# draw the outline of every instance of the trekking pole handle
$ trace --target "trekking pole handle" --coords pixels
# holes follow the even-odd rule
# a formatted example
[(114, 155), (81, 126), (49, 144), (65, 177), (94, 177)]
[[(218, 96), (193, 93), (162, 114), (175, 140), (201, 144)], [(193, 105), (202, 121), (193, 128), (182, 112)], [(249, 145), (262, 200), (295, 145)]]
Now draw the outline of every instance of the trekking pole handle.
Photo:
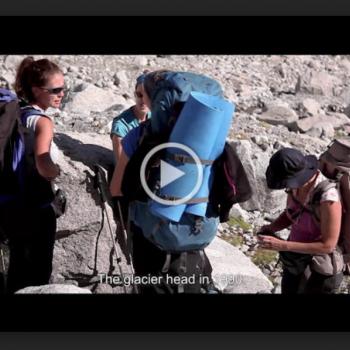
[(100, 166), (95, 165), (95, 169), (94, 170), (96, 178), (96, 186), (100, 193), (101, 198), (103, 203), (107, 201), (107, 197), (104, 191), (104, 183), (100, 168), (98, 167)]

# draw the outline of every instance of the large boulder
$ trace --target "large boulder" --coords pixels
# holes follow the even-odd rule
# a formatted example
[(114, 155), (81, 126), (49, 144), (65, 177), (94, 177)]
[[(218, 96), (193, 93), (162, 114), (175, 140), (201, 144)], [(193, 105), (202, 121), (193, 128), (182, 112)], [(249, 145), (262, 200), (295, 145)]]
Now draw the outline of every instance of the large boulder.
[(281, 105), (276, 105), (275, 104), (267, 106), (267, 110), (257, 118), (259, 120), (274, 125), (280, 125), (287, 126), (294, 122), (298, 121), (298, 116), (295, 111), (288, 107), (289, 106)]
[(115, 95), (111, 90), (107, 89), (103, 89), (91, 84), (83, 84), (81, 91), (77, 91), (68, 96), (68, 101), (64, 105), (63, 110), (69, 113), (70, 112), (75, 113), (88, 114), (91, 112), (102, 112), (116, 104), (125, 104), (125, 100), (123, 97)]
[(328, 122), (321, 122), (317, 123), (305, 133), (313, 137), (321, 137), (331, 139), (334, 137), (335, 132), (332, 123)]
[[(80, 286), (87, 286), (92, 289), (96, 289), (101, 282), (101, 275), (130, 274), (130, 267), (126, 262), (126, 253), (117, 243), (117, 253), (122, 259), (120, 265), (117, 264), (113, 241), (118, 231), (113, 216), (113, 210), (107, 201), (104, 209), (99, 193), (95, 188), (94, 165), (98, 164), (104, 169), (113, 169), (113, 154), (111, 150), (111, 142), (109, 136), (90, 134), (67, 133), (65, 134), (57, 134), (55, 138), (56, 150), (54, 157), (61, 167), (62, 174), (57, 185), (65, 191), (67, 195), (68, 206), (66, 214), (59, 218), (54, 255), (51, 283), (74, 283)], [(102, 183), (105, 193), (108, 193), (106, 179)], [(115, 286), (115, 292), (126, 292), (119, 286)], [(124, 243), (122, 237), (119, 233), (117, 242)], [(109, 177), (105, 171), (104, 178)]]
[(319, 115), (311, 117), (300, 119), (291, 125), (290, 126), (290, 130), (305, 133), (316, 125), (322, 123), (330, 123), (333, 128), (335, 129), (339, 129), (341, 128), (345, 125), (349, 123), (349, 119), (345, 114), (341, 113), (335, 113), (331, 115)]
[(83, 288), (78, 287), (74, 285), (62, 284), (51, 284), (49, 285), (45, 285), (33, 287), (27, 287), (17, 291), (15, 294), (92, 294), (92, 293), (89, 289)]
[(265, 173), (268, 166), (271, 154), (267, 152), (262, 151), (261, 148), (253, 144), (247, 140), (242, 140), (240, 141), (235, 141), (231, 143), (240, 158), (245, 169), (250, 183), (253, 190), (252, 198), (246, 202), (240, 204), (243, 209), (252, 211), (253, 210), (258, 210), (264, 212), (278, 212), (285, 206), (286, 196), (285, 191), (272, 191), (267, 188)]
[(205, 250), (213, 268), (212, 276), (216, 287), (224, 293), (270, 293), (273, 288), (272, 284), (256, 265), (251, 262), (251, 260), (235, 247), (221, 239), (216, 237), (210, 245)]
[(335, 87), (341, 84), (341, 80), (336, 77), (329, 74), (325, 72), (310, 71), (305, 74), (299, 76), (296, 86), (296, 92), (309, 93), (309, 94), (318, 95), (333, 96), (335, 91)]
[(320, 114), (321, 108), (320, 104), (315, 100), (310, 98), (306, 98), (300, 103), (299, 108), (300, 115), (303, 117), (307, 117), (314, 116)]

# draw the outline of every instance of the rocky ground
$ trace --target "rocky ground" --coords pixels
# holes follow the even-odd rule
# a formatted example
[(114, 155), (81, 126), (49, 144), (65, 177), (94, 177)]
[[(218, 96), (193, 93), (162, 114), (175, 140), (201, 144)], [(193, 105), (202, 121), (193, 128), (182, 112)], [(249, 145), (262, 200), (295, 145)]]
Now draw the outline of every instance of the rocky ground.
[[(60, 145), (68, 132), (108, 136), (112, 118), (133, 103), (133, 90), (136, 77), (145, 69), (153, 70), (163, 68), (200, 72), (218, 80), (223, 86), (226, 98), (233, 102), (236, 108), (234, 120), (229, 136), (244, 164), (255, 192), (251, 200), (241, 205), (235, 205), (230, 222), (221, 225), (218, 235), (236, 247), (253, 261), (270, 280), (274, 286), (273, 292), (280, 292), (280, 267), (277, 263), (277, 254), (257, 248), (255, 233), (260, 226), (270, 221), (279, 214), (285, 204), (285, 193), (281, 191), (269, 191), (266, 187), (264, 175), (270, 156), (281, 147), (295, 147), (308, 154), (319, 155), (334, 137), (350, 135), (350, 56), (266, 55), (257, 56), (221, 55), (177, 55), (101, 56), (63, 55), (61, 56), (45, 56), (57, 62), (63, 69), (68, 90), (61, 110), (51, 110), (57, 134), (62, 135), (54, 140)], [(0, 56), (0, 86), (10, 87), (14, 80), (16, 66), (24, 56)], [(348, 292), (348, 280), (345, 279), (340, 292)], [(75, 142), (66, 138), (65, 142), (71, 142), (71, 148), (75, 148)], [(286, 237), (289, 232), (282, 232), (281, 236)]]

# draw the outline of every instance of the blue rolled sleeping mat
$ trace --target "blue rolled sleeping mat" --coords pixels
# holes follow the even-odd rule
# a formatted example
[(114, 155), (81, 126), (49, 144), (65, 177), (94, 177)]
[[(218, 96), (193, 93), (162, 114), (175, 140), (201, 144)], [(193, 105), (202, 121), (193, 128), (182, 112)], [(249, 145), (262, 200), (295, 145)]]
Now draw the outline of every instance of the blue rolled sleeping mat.
[[(205, 201), (195, 204), (165, 205), (152, 201), (149, 204), (150, 211), (155, 215), (175, 222), (179, 222), (184, 212), (195, 214), (201, 216), (205, 216), (207, 205), (207, 198), (209, 194), (210, 187), (212, 162), (222, 153), (227, 135), (230, 127), (234, 111), (234, 107), (232, 103), (217, 96), (213, 96), (198, 92), (191, 92), (190, 96), (185, 104), (171, 133), (169, 142), (176, 142), (187, 146), (193, 150), (202, 161), (203, 177), (203, 182), (198, 192), (189, 201), (202, 199)], [(164, 160), (187, 175), (183, 176), (163, 187), (157, 195), (165, 199), (169, 198), (182, 198), (190, 193), (196, 184), (198, 171), (196, 163), (176, 160), (173, 155), (182, 155), (190, 157), (188, 153), (177, 148), (168, 148), (167, 152)]]
[[(209, 158), (215, 160), (223, 152), (226, 139), (228, 135), (232, 122), (234, 114), (234, 104), (225, 102), (222, 107), (223, 109), (223, 115), (221, 120), (221, 124), (219, 130), (212, 152)], [(212, 165), (208, 165), (204, 167), (203, 181), (202, 186), (194, 198), (207, 198), (209, 194), (213, 180), (214, 175), (212, 169)], [(188, 204), (186, 207), (185, 212), (200, 216), (204, 216), (206, 212), (208, 203), (206, 202), (199, 203), (193, 204)]]

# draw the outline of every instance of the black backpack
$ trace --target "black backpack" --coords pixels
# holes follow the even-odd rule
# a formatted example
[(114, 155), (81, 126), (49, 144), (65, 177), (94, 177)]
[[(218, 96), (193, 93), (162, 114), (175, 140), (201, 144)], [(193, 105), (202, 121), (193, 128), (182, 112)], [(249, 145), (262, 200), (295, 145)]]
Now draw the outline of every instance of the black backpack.
[(4, 89), (0, 89), (0, 195), (5, 199), (6, 195), (12, 195), (17, 193), (19, 189), (18, 177), (19, 165), (24, 155), (24, 129), (21, 120), (21, 112), (18, 100), (14, 94), (9, 91)]
[(233, 147), (228, 143), (226, 142), (223, 152), (215, 161), (213, 165), (214, 175), (214, 181), (209, 196), (209, 201), (220, 215), (220, 222), (225, 222), (229, 220), (229, 215), (231, 207), (236, 203), (242, 203), (250, 199), (253, 192), (244, 168), (242, 163)]
[(35, 166), (33, 155), (28, 152), (26, 137), (28, 130), (22, 121), (33, 115), (42, 115), (42, 112), (26, 105), (24, 101), (19, 101), (15, 94), (5, 89), (0, 89), (0, 205), (11, 201), (21, 205), (23, 204), (27, 207), (41, 207), (53, 201), (53, 193), (50, 182), (40, 176)]

